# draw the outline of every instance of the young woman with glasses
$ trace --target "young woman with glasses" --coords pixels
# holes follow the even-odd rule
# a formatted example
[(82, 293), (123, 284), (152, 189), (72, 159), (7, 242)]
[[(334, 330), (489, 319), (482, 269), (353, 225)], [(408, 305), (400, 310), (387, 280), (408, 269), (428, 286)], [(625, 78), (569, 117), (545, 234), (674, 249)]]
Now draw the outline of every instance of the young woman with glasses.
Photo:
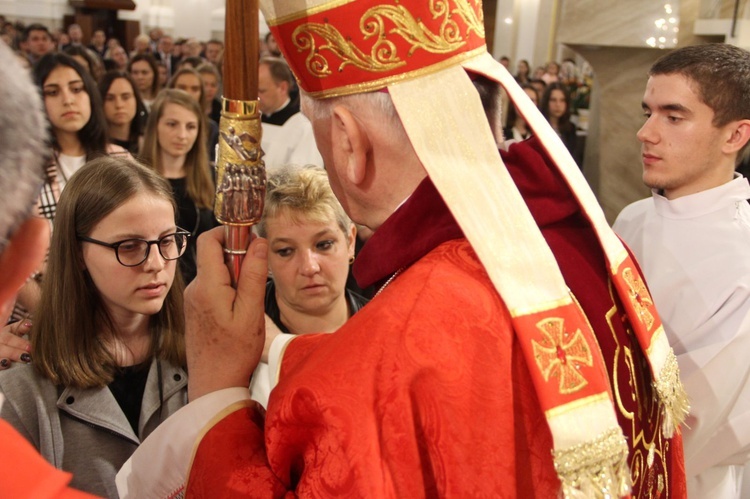
[(33, 363), (17, 365), (0, 373), (0, 392), (6, 397), (0, 416), (22, 433), (50, 463), (73, 474), (72, 487), (105, 497), (116, 497), (115, 474), (137, 447), (164, 419), (187, 403), (182, 284), (175, 262), (185, 252), (187, 233), (175, 225), (175, 208), (169, 184), (153, 171), (128, 159), (103, 157), (90, 162), (73, 175), (60, 199), (41, 299), (30, 334)]

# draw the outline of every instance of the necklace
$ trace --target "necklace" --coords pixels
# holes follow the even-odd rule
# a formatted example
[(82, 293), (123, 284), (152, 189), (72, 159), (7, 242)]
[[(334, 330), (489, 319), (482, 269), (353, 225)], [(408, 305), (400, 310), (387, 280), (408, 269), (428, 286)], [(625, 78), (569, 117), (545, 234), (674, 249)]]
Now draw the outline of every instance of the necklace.
[(373, 297), (374, 298), (381, 294), (388, 285), (404, 270), (404, 267), (401, 267), (387, 279), (387, 280), (380, 288)]

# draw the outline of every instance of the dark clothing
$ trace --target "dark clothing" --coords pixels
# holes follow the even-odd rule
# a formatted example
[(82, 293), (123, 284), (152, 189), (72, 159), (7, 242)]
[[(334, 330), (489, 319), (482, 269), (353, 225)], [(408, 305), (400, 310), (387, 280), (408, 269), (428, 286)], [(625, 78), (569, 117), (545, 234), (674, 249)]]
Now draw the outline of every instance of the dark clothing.
[(195, 278), (197, 270), (196, 263), (196, 241), (198, 236), (204, 232), (219, 225), (214, 217), (212, 209), (198, 207), (194, 201), (190, 198), (187, 192), (187, 178), (172, 179), (168, 179), (173, 191), (173, 196), (178, 209), (177, 225), (191, 233), (188, 239), (188, 246), (185, 253), (179, 260), (179, 266), (186, 285)]
[(207, 144), (209, 155), (209, 160), (213, 165), (216, 161), (216, 147), (218, 143), (219, 135), (219, 127), (218, 122), (210, 118), (207, 118)]
[(286, 106), (269, 115), (261, 114), (261, 119), (262, 123), (266, 123), (274, 125), (281, 126), (290, 118), (294, 115), (300, 112), (300, 106), (298, 101), (291, 100)]
[[(110, 384), (109, 388), (133, 429), (134, 433), (138, 435), (138, 427), (141, 410), (142, 401), (151, 362), (151, 359), (140, 364), (118, 368), (113, 380)], [(158, 363), (156, 367), (160, 367)]]
[(210, 119), (217, 123), (221, 122), (220, 121), (221, 115), (221, 102), (218, 98), (214, 98), (211, 102), (211, 110), (208, 116)]
[(562, 126), (558, 132), (558, 133), (567, 149), (573, 157), (579, 167), (582, 165), (582, 158), (577, 146), (577, 135), (576, 126), (570, 122)]
[[(281, 331), (286, 334), (292, 334), (281, 321), (280, 316), (280, 310), (276, 299), (275, 290), (275, 284), (273, 280), (269, 279), (266, 286), (265, 305), (265, 312), (274, 322)], [(345, 290), (349, 311), (349, 316), (353, 315), (368, 303), (369, 299), (362, 296), (346, 288)]]

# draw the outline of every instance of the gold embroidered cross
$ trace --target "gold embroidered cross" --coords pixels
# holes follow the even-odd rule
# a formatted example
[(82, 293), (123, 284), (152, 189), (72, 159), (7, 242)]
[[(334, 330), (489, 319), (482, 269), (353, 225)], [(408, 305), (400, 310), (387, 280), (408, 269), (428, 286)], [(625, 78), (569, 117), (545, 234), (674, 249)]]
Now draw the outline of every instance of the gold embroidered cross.
[(645, 285), (638, 274), (628, 267), (623, 270), (622, 275), (630, 290), (630, 300), (641, 322), (646, 326), (647, 330), (651, 329), (654, 323), (654, 317), (648, 308), (654, 304)]
[(557, 377), (559, 381), (559, 390), (561, 394), (568, 394), (576, 392), (586, 386), (588, 382), (579, 371), (580, 365), (592, 366), (593, 362), (591, 351), (580, 329), (572, 333), (565, 330), (564, 319), (560, 318), (553, 318), (540, 321), (537, 326), (544, 338), (542, 344), (532, 339), (532, 344), (537, 365), (546, 381)]

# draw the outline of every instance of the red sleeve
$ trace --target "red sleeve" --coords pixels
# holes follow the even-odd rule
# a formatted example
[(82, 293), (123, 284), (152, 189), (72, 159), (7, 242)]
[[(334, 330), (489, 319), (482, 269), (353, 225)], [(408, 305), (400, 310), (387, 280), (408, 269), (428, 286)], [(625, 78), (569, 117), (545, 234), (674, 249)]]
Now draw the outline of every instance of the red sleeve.
[(93, 498), (94, 496), (72, 489), (67, 486), (72, 477), (70, 474), (56, 469), (41, 457), (33, 447), (5, 421), (0, 420), (0, 470), (4, 470), (0, 475), (0, 489), (2, 497), (45, 499), (80, 499)]
[(197, 447), (186, 486), (186, 498), (208, 498), (217, 497), (217, 493), (224, 497), (233, 496), (250, 498), (254, 497), (263, 498), (293, 496), (285, 488), (270, 469), (266, 455), (264, 442), (262, 409), (256, 404), (233, 412), (216, 423), (203, 437)]

